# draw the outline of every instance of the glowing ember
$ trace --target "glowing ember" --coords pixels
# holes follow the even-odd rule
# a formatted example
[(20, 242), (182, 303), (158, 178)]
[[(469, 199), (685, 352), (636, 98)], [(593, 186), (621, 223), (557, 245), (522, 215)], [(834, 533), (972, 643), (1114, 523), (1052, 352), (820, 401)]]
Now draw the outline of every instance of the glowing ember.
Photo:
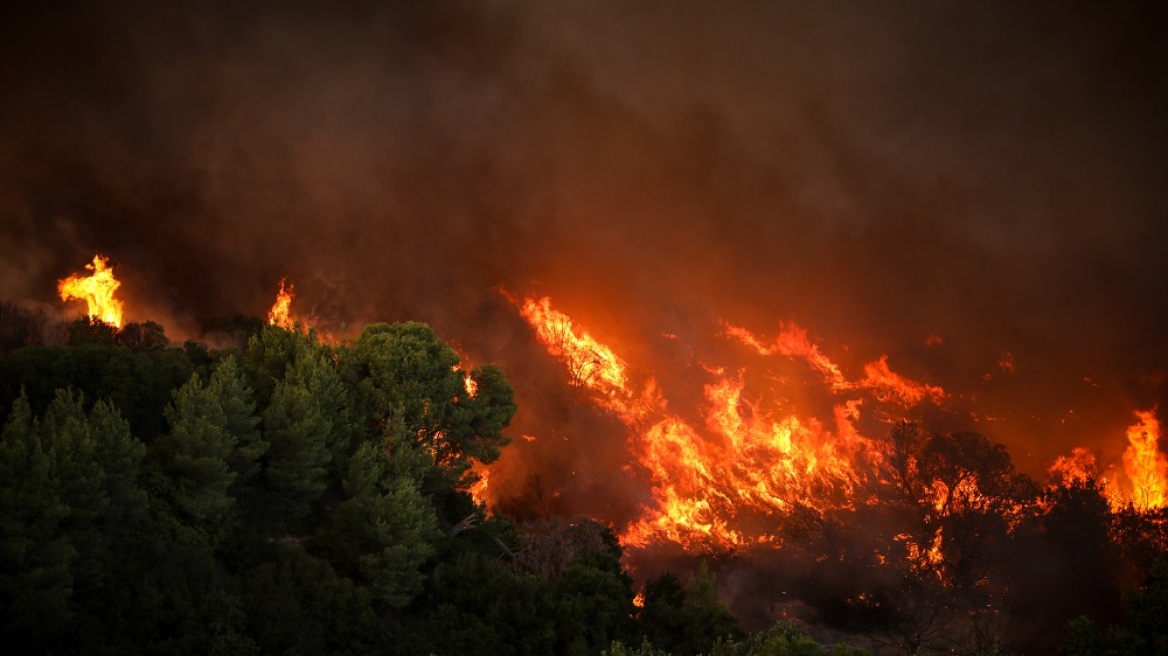
[(86, 301), (88, 317), (121, 328), (123, 320), (123, 303), (114, 297), (116, 291), (120, 286), (120, 282), (114, 277), (112, 269), (107, 267), (108, 258), (96, 254), (91, 264), (86, 265), (86, 269), (93, 271), (91, 275), (84, 277), (74, 274), (58, 282), (58, 291), (62, 300), (78, 299)]
[(268, 318), (269, 324), (290, 330), (295, 329), (296, 322), (291, 313), (291, 304), (294, 298), (294, 288), (292, 284), (286, 284), (286, 279), (281, 278), (279, 285), (280, 285), (274, 304), (268, 314)]

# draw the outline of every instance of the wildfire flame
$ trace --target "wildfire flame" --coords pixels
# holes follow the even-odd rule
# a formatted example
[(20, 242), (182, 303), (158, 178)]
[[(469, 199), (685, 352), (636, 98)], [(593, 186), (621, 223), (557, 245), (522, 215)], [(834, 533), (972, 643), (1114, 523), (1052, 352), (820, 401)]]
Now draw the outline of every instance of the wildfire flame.
[(295, 296), (293, 284), (286, 283), (286, 279), (282, 278), (279, 284), (279, 290), (274, 303), (268, 314), (268, 318), (269, 324), (290, 330), (295, 329), (296, 322), (291, 313), (291, 304)]
[[(718, 550), (778, 542), (780, 529), (787, 517), (807, 508), (822, 511), (853, 506), (857, 491), (881, 457), (855, 427), (863, 401), (857, 397), (839, 400), (828, 420), (803, 416), (777, 408), (773, 398), (748, 391), (745, 372), (706, 367), (710, 379), (704, 386), (700, 421), (688, 420), (670, 411), (655, 379), (649, 376), (643, 385), (633, 385), (627, 364), (609, 347), (578, 326), (546, 298), (524, 300), (519, 309), (549, 353), (564, 362), (573, 383), (591, 391), (597, 402), (628, 426), (630, 451), (651, 487), (652, 502), (642, 507), (641, 517), (626, 527), (621, 536), (623, 544), (639, 547), (666, 540), (690, 550)], [(864, 379), (854, 383), (811, 341), (806, 330), (792, 323), (780, 324), (780, 334), (770, 346), (744, 329), (724, 323), (724, 334), (765, 356), (779, 355), (803, 359), (824, 378), (833, 393), (872, 391), (876, 397), (907, 405), (944, 398), (943, 390), (911, 381), (892, 372), (885, 357), (867, 366)]]
[(591, 390), (601, 398), (604, 406), (631, 424), (639, 423), (645, 419), (654, 395), (652, 380), (647, 389), (637, 392), (631, 386), (625, 364), (608, 346), (595, 339), (587, 331), (577, 328), (569, 316), (552, 308), (548, 296), (537, 300), (528, 297), (520, 307), (520, 313), (534, 329), (538, 340), (543, 344), (550, 354), (562, 360), (568, 369), (571, 384)]
[(1168, 507), (1168, 457), (1157, 449), (1162, 428), (1153, 410), (1134, 411), (1137, 422), (1126, 429), (1128, 445), (1123, 456), (1122, 474), (1114, 466), (1101, 471), (1094, 453), (1083, 447), (1075, 447), (1070, 455), (1059, 457), (1048, 471), (1055, 483), (1084, 483), (1090, 479), (1097, 482), (1114, 511), (1130, 506), (1141, 513)]
[(488, 501), (489, 480), (490, 470), (480, 464), (476, 464), (471, 470), (478, 478), (468, 487), (468, 492), (477, 504), (486, 506)]
[(114, 277), (112, 269), (107, 267), (108, 259), (100, 254), (94, 256), (93, 262), (85, 266), (92, 274), (84, 277), (74, 274), (59, 281), (58, 291), (62, 300), (78, 299), (86, 302), (89, 319), (95, 319), (119, 328), (123, 322), (123, 303), (114, 296), (121, 283)]
[(1145, 511), (1165, 507), (1168, 496), (1168, 458), (1158, 450), (1158, 442), (1160, 435), (1160, 425), (1152, 410), (1135, 412), (1138, 422), (1127, 429), (1129, 445), (1123, 456), (1124, 470), (1131, 485), (1130, 503), (1138, 510)]
[(891, 370), (887, 354), (864, 366), (865, 378), (849, 382), (838, 365), (821, 352), (820, 348), (809, 339), (807, 330), (791, 322), (780, 322), (780, 331), (772, 345), (766, 345), (747, 329), (724, 323), (726, 335), (757, 351), (761, 355), (779, 355), (802, 358), (814, 369), (821, 373), (833, 391), (869, 390), (874, 392), (881, 401), (896, 401), (907, 408), (927, 400), (937, 404), (947, 396), (942, 388), (912, 381)]
[[(885, 444), (865, 437), (858, 428), (865, 402), (897, 412), (923, 404), (942, 405), (950, 397), (941, 387), (915, 381), (893, 370), (886, 355), (864, 365), (862, 376), (852, 377), (811, 338), (805, 328), (785, 321), (772, 341), (725, 322), (721, 335), (764, 358), (784, 357), (806, 364), (810, 373), (831, 393), (831, 410), (819, 416), (800, 410), (777, 386), (787, 385), (786, 376), (752, 376), (747, 369), (706, 366), (691, 369), (704, 372), (700, 407), (674, 412), (656, 379), (629, 363), (544, 298), (512, 299), (546, 351), (564, 363), (572, 384), (586, 390), (594, 401), (626, 426), (632, 465), (628, 470), (649, 485), (649, 500), (641, 506), (639, 515), (620, 530), (621, 543), (634, 549), (669, 543), (692, 553), (715, 552), (782, 543), (785, 526), (797, 527), (803, 518), (871, 503), (891, 464)], [(1098, 481), (1114, 508), (1132, 506), (1140, 510), (1163, 508), (1168, 502), (1168, 459), (1156, 449), (1161, 429), (1152, 411), (1136, 412), (1138, 422), (1127, 431), (1129, 443), (1121, 475), (1100, 476), (1093, 453), (1080, 448), (1051, 465), (1051, 477), (1061, 482)], [(944, 521), (951, 516), (994, 509), (1012, 523), (1026, 511), (1024, 504), (995, 506), (996, 501), (981, 490), (978, 478), (970, 476), (946, 482), (939, 479), (924, 486), (919, 501), (939, 523), (927, 537), (898, 536), (911, 566), (941, 576), (946, 565)]]
[(1059, 456), (1047, 471), (1055, 483), (1084, 485), (1088, 480), (1097, 480), (1099, 473), (1095, 454), (1085, 447), (1075, 447), (1069, 456)]

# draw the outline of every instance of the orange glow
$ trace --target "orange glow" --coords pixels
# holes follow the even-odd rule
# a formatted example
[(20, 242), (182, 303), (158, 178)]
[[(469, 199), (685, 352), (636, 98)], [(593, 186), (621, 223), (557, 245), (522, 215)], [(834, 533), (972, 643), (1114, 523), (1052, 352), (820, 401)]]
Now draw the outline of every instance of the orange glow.
[(288, 330), (294, 330), (296, 321), (291, 314), (291, 304), (295, 296), (293, 284), (286, 284), (286, 279), (282, 278), (280, 281), (280, 287), (273, 305), (271, 309), (268, 313), (268, 323)]
[(643, 608), (645, 603), (645, 597), (643, 592), (637, 592), (632, 601), (633, 605), (638, 608)]
[(1127, 437), (1129, 445), (1123, 456), (1123, 467), (1131, 486), (1130, 501), (1137, 510), (1146, 511), (1165, 507), (1168, 496), (1168, 458), (1158, 450), (1158, 442), (1160, 435), (1160, 424), (1151, 410), (1134, 412), (1139, 422), (1127, 428)]
[(112, 269), (107, 267), (108, 259), (101, 255), (95, 255), (92, 264), (86, 265), (86, 269), (93, 271), (91, 275), (84, 277), (75, 274), (59, 281), (58, 291), (62, 300), (78, 299), (86, 302), (88, 315), (91, 320), (95, 319), (119, 328), (123, 322), (123, 303), (114, 296), (121, 283), (114, 277)]

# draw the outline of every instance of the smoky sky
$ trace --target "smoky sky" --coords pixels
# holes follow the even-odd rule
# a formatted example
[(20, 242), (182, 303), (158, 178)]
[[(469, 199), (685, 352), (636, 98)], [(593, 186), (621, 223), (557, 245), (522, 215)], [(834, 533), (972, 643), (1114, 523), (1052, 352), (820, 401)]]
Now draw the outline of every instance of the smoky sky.
[(99, 252), (109, 256), (124, 284), (130, 319), (162, 318), (172, 336), (196, 336), (207, 316), (264, 313), (282, 276), (296, 283), (299, 307), (335, 324), (408, 319), (428, 321), (473, 358), (503, 363), (530, 413), (555, 413), (559, 403), (530, 380), (553, 374), (500, 290), (546, 295), (634, 359), (659, 357), (662, 332), (699, 345), (723, 319), (765, 333), (787, 319), (806, 325), (832, 355), (852, 367), (887, 353), (897, 371), (949, 388), (976, 410), (962, 415), (1037, 468), (1078, 441), (1097, 445), (1115, 459), (1131, 409), (1150, 407), (1164, 398), (1168, 213), (1168, 60), (1165, 11), (1160, 3), (712, 2), (209, 2), (37, 3), (0, 19), (0, 297), (56, 308), (55, 283)]

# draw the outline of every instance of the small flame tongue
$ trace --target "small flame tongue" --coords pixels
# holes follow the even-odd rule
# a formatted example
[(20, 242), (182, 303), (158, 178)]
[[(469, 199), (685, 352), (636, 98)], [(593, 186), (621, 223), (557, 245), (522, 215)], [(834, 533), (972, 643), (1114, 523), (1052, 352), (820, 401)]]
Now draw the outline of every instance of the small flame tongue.
[(94, 273), (84, 277), (74, 274), (59, 281), (58, 291), (62, 300), (76, 299), (85, 301), (87, 305), (87, 313), (90, 319), (95, 319), (119, 328), (123, 322), (123, 303), (114, 296), (121, 283), (114, 276), (112, 270), (107, 265), (109, 259), (99, 254), (94, 256), (93, 262), (85, 267)]

